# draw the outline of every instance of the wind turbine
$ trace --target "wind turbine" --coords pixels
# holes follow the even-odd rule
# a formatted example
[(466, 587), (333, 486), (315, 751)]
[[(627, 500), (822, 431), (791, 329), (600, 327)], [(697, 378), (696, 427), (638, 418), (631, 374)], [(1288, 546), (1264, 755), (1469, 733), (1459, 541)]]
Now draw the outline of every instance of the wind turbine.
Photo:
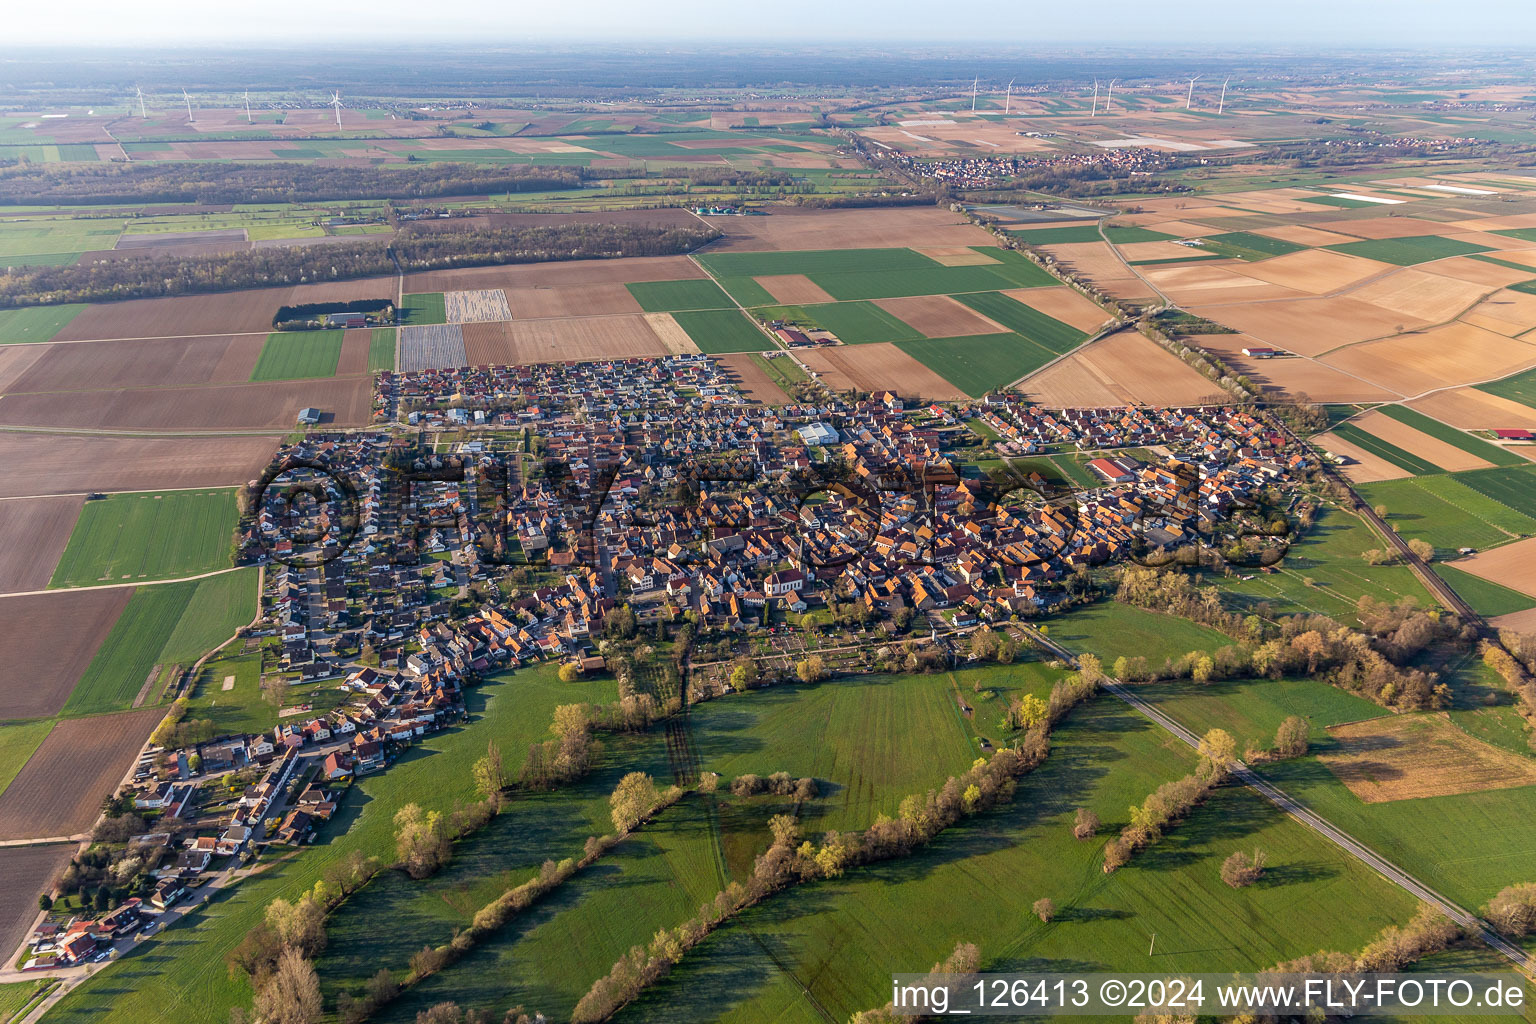
[(334, 91), (330, 105), (334, 107), (335, 113), (336, 125), (339, 130), (342, 126), (341, 117), (341, 102), (338, 91)]
[(977, 86), (979, 82), (979, 75), (973, 79), (972, 100), (972, 106), (971, 111), (975, 113), (977, 100)]
[(1007, 87), (1007, 91), (1005, 101), (1005, 116), (1011, 111), (1011, 90), (1015, 80), (1010, 80)]
[(249, 92), (247, 89), (244, 94), (245, 107), (248, 123), (252, 123), (252, 118), (249, 101)]
[(1189, 80), (1189, 90), (1186, 103), (1186, 110), (1190, 110), (1192, 105), (1192, 97), (1194, 85), (1203, 75), (1197, 75)]
[(1231, 80), (1228, 78), (1223, 84), (1218, 111), (1218, 115), (1222, 114), (1224, 110), (1224, 101), (1228, 83)]
[(1096, 117), (1099, 86), (1098, 80), (1094, 79), (1094, 86), (1093, 105), (1090, 117)]
[(1111, 80), (1108, 86), (1106, 98), (1106, 113), (1108, 113), (1112, 105), (1113, 86), (1118, 80), (1117, 78)]
[(147, 114), (142, 89), (136, 85), (136, 92), (141, 112), (141, 118), (147, 119)]
[(186, 106), (188, 123), (193, 123), (194, 121), (191, 104), (190, 103), (190, 97), (185, 89), (183, 89), (183, 93)]

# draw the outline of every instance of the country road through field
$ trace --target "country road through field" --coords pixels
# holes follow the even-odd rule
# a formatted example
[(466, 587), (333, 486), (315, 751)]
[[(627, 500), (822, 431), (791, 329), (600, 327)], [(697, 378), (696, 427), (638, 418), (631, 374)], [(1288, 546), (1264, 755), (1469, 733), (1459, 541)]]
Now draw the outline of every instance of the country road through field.
[[(1232, 776), (1264, 797), (1286, 814), (1331, 842), (1422, 902), (1434, 905), (1459, 925), (1507, 958), (1529, 977), (1536, 969), (1536, 962), (1521, 949), (1498, 935), (1480, 918), (1442, 895), (1381, 856), (1351, 835), (1299, 802), (1240, 762), (1235, 762)], [(1106, 680), (1102, 685), (1105, 691), (1118, 698), (1193, 749), (1198, 749), (1200, 740), (1194, 733), (1117, 681)], [(1024, 628), (1034, 640), (1069, 661), (1076, 660), (1070, 651), (1029, 627)]]

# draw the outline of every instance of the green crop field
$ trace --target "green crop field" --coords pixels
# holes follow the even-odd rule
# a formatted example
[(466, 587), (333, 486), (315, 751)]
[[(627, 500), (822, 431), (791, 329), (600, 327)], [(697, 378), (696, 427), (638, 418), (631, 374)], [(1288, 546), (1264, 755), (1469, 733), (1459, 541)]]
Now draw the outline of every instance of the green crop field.
[(396, 328), (374, 328), (371, 334), (368, 357), (368, 372), (389, 371), (394, 369), (397, 338)]
[[(984, 970), (1225, 970), (1263, 967), (1320, 948), (1358, 948), (1383, 926), (1411, 917), (1415, 901), (1248, 791), (1227, 787), (1122, 870), (1106, 876), (1099, 867), (1103, 843), (1126, 819), (1126, 808), (1164, 781), (1191, 771), (1191, 755), (1135, 713), (1102, 697), (1074, 713), (1054, 736), (1048, 762), (1020, 782), (1013, 803), (979, 820), (962, 823), (908, 858), (854, 869), (836, 880), (801, 886), (769, 899), (707, 938), (665, 979), (624, 1012), (624, 1021), (661, 1022), (703, 1019), (739, 1023), (839, 1020), (889, 1000), (891, 969), (926, 969), (962, 941), (979, 945)], [(1218, 883), (1220, 863), (1233, 849), (1264, 847), (1274, 872), (1270, 883), (1234, 890)], [(1106, 823), (1099, 836), (1085, 843), (1071, 838), (1071, 818), (1078, 805), (1095, 810)], [(1026, 911), (1041, 896), (1057, 904), (1056, 920), (1043, 925)], [(1320, 904), (1338, 911), (1320, 919), (1313, 911)], [(1155, 957), (1147, 939), (1156, 932)]]
[(750, 360), (766, 373), (788, 394), (793, 385), (808, 380), (809, 376), (799, 364), (788, 358), (782, 357), (770, 359), (760, 353), (750, 353)]
[(753, 278), (746, 276), (720, 278), (718, 282), (719, 286), (738, 303), (744, 307), (771, 305), (775, 302), (774, 297)]
[[(1478, 385), (1476, 389), (1532, 407), (1532, 416), (1536, 418), (1536, 369), (1531, 369), (1494, 382)], [(4, 336), (3, 322), (0, 322), (0, 337)], [(1521, 424), (1510, 424), (1515, 427)]]
[(919, 271), (940, 268), (938, 263), (910, 249), (902, 248), (883, 249), (851, 249), (829, 250), (719, 253), (697, 256), (697, 261), (718, 278), (773, 276), (796, 274), (811, 276), (860, 272)]
[(1408, 266), (1452, 256), (1465, 255), (1490, 251), (1491, 247), (1430, 235), (1382, 239), (1372, 239), (1327, 246), (1330, 250), (1402, 266)]
[(1530, 294), (1536, 294), (1536, 279), (1520, 282), (1508, 286), (1509, 290)]
[(1410, 568), (1403, 566), (1366, 566), (1360, 554), (1366, 550), (1383, 548), (1386, 544), (1363, 521), (1343, 511), (1325, 507), (1300, 541), (1292, 545), (1273, 573), (1250, 572), (1251, 578), (1211, 576), (1205, 582), (1220, 587), (1229, 607), (1246, 612), (1265, 602), (1278, 614), (1308, 612), (1330, 615), (1347, 624), (1357, 621), (1355, 608), (1362, 595), (1389, 602), (1412, 598), (1427, 608), (1435, 604)]
[(83, 586), (182, 577), (231, 566), (237, 512), (231, 488), (210, 490), (117, 494), (84, 505), (49, 585), (55, 587)]
[(1088, 243), (1102, 241), (1096, 224), (1088, 224), (1036, 229), (1014, 229), (1007, 232), (1013, 237), (1025, 244), (1038, 246), (1047, 245)]
[[(67, 700), (62, 713), (69, 715), (125, 710), (133, 706), (156, 665), (163, 671), (177, 664), (187, 668), (211, 648), (231, 638), (238, 628), (255, 618), (257, 569), (245, 568), (200, 580), (140, 587), (134, 594)], [(160, 695), (151, 686), (143, 703), (154, 704)]]
[(1250, 232), (1238, 231), (1202, 237), (1202, 246), (1220, 255), (1238, 258), (1247, 261), (1257, 261), (1304, 250), (1306, 246)]
[(983, 267), (993, 274), (1008, 280), (1014, 287), (1023, 288), (1062, 286), (1061, 282), (1022, 253), (993, 246), (971, 246), (973, 250), (998, 261), (998, 265)]
[(1300, 201), (1348, 209), (1371, 208), (1379, 208), (1380, 204), (1338, 196), (1319, 196), (1315, 197), (1299, 197)]
[(1005, 327), (1035, 342), (1055, 354), (1063, 354), (1080, 344), (1088, 337), (1086, 333), (995, 291), (955, 296), (958, 301), (974, 309)]
[(1121, 244), (1173, 240), (1178, 236), (1168, 234), (1137, 226), (1110, 225), (1105, 228), (1105, 233), (1110, 243)]
[(36, 343), (49, 341), (79, 313), (87, 307), (83, 304), (68, 304), (62, 305), (0, 310), (0, 344)]
[(1463, 547), (1487, 548), (1522, 536), (1536, 535), (1536, 518), (1500, 502), (1468, 486), (1456, 475), (1444, 474), (1360, 485), (1357, 489), (1372, 505), (1386, 507), (1388, 522), (1406, 539), (1421, 538), (1427, 540), (1443, 553)]
[[(514, 764), (531, 743), (546, 737), (554, 705), (576, 701), (609, 701), (617, 696), (613, 682), (562, 684), (555, 679), (555, 666), (548, 664), (491, 678), (465, 694), (471, 722), (421, 739), (386, 771), (364, 777), (346, 794), (333, 821), (322, 827), (320, 837), (298, 857), (277, 859), (262, 872), (222, 891), (180, 923), (107, 966), (70, 993), (50, 1013), (50, 1024), (122, 1019), (144, 1024), (227, 1024), (231, 1006), (252, 1003), (249, 984), (230, 978), (223, 959), (260, 920), (268, 904), (275, 898), (297, 899), (330, 866), (355, 849), (390, 862), (396, 858), (392, 817), (408, 801), (447, 813), (458, 802), (476, 798), (470, 767), (494, 740)], [(550, 855), (578, 855), (583, 837), (603, 830), (584, 819), (576, 828), (573, 848), (538, 846), (542, 831), (533, 833), (537, 862)], [(394, 929), (379, 928), (375, 917), (367, 934), (375, 941), (387, 943)], [(512, 820), (536, 823), (545, 817), (540, 813)], [(365, 973), (370, 975), (383, 964), (372, 963)]]
[(1000, 290), (1018, 286), (1014, 281), (998, 272), (999, 268), (991, 266), (965, 266), (947, 267), (936, 265), (927, 268), (884, 271), (856, 271), (810, 275), (812, 280), (839, 301)]
[(1536, 465), (1526, 468), (1498, 468), (1469, 471), (1457, 474), (1457, 479), (1478, 492), (1514, 510), (1536, 510)]
[(1328, 750), (1337, 745), (1325, 731), (1330, 726), (1382, 717), (1389, 712), (1377, 705), (1319, 680), (1303, 679), (1254, 679), (1200, 684), (1179, 680), (1135, 685), (1135, 692), (1189, 727), (1202, 733), (1211, 728), (1223, 728), (1236, 739), (1239, 753), (1250, 747), (1267, 748), (1273, 745), (1276, 731), (1284, 719), (1295, 714), (1308, 720), (1313, 750)]
[(2, 794), (34, 751), (53, 728), (56, 720), (49, 718), (0, 724), (0, 794)]
[(1445, 472), (1441, 467), (1373, 435), (1353, 423), (1342, 423), (1332, 429), (1334, 433), (1345, 440), (1411, 473), (1418, 474), (1432, 474)]
[(806, 312), (822, 327), (830, 331), (846, 344), (857, 344), (921, 339), (922, 334), (879, 306), (867, 301), (825, 303), (806, 307)]
[(1379, 408), (1383, 414), (1448, 443), (1461, 450), (1498, 466), (1527, 466), (1531, 463), (1517, 453), (1498, 445), (1492, 444), (1417, 411), (1400, 405), (1386, 405)]
[(1469, 573), (1449, 564), (1435, 564), (1431, 568), (1482, 616), (1491, 617), (1524, 610), (1536, 606), (1536, 597), (1532, 597)]
[(251, 376), (252, 381), (279, 381), (333, 376), (337, 368), (345, 332), (341, 330), (273, 332), (264, 344)]
[(1164, 659), (1177, 658), (1191, 651), (1211, 651), (1234, 642), (1221, 633), (1185, 619), (1134, 607), (1110, 600), (1102, 600), (1046, 619), (1050, 638), (1077, 652), (1087, 652), (1099, 656), (1108, 666), (1118, 656), (1145, 656), (1149, 663), (1160, 666)]
[(719, 310), (686, 311), (673, 314), (674, 318), (702, 352), (712, 354), (763, 351), (775, 348), (776, 344), (766, 336), (740, 311), (733, 309)]
[(442, 292), (404, 294), (399, 312), (399, 319), (402, 324), (414, 326), (446, 324), (445, 298)]
[(21, 217), (0, 219), (0, 265), (37, 256), (112, 249), (123, 232), (125, 221), (121, 219), (78, 219), (66, 216), (54, 217)]
[(1522, 240), (1536, 242), (1536, 229), (1528, 228), (1518, 228), (1514, 229), (1503, 229), (1491, 231), (1490, 233)]
[(687, 310), (709, 310), (732, 308), (732, 299), (713, 281), (708, 279), (630, 283), (625, 286), (642, 308), (648, 312), (671, 312)]
[(972, 247), (999, 262), (990, 265), (947, 267), (910, 249), (865, 249), (748, 253), (721, 253), (697, 257), (700, 263), (720, 280), (787, 274), (804, 274), (839, 301), (935, 294), (947, 294), (1052, 285), (1060, 283), (1021, 254), (992, 247)]
[(973, 398), (1008, 384), (1050, 361), (1056, 355), (1016, 334), (1006, 333), (955, 338), (902, 341), (895, 344)]
[(41, 993), (55, 984), (53, 979), (44, 978), (24, 981), (0, 984), (0, 1024), (12, 1024), (18, 1012), (25, 1008)]

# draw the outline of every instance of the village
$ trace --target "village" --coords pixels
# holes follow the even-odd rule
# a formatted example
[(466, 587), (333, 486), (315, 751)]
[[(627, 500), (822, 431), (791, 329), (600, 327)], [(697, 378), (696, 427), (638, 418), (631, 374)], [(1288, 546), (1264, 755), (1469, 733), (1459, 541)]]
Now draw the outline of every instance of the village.
[[(1008, 392), (965, 405), (907, 404), (890, 391), (775, 407), (748, 404), (716, 361), (694, 354), (667, 358), (380, 374), (375, 405), (416, 432), (309, 433), (282, 448), (267, 476), (242, 495), (241, 559), (263, 566), (262, 616), (244, 641), (265, 651), (263, 671), (282, 687), (324, 684), (334, 691), (323, 712), (292, 704), (269, 733), (206, 737), (180, 727), (176, 708), (110, 806), (92, 850), (72, 865), (61, 892), (78, 892), (79, 912), (58, 905), (32, 936), (29, 969), (86, 964), (172, 920), (179, 902), (200, 900), (268, 848), (303, 846), (327, 823), (351, 780), (387, 766), (422, 737), (465, 720), (464, 688), (489, 675), (544, 659), (562, 662), (574, 676), (605, 670), (602, 636), (644, 628), (662, 636), (686, 623), (718, 653), (805, 650), (798, 633), (823, 631), (827, 648), (1034, 618), (1075, 600), (1090, 569), (1183, 547), (1199, 536), (1223, 545), (1296, 504), (1278, 490), (1310, 469), (1309, 455), (1241, 407), (1046, 410)], [(1078, 454), (1095, 485), (1077, 488), (1013, 465), (1045, 452)]]

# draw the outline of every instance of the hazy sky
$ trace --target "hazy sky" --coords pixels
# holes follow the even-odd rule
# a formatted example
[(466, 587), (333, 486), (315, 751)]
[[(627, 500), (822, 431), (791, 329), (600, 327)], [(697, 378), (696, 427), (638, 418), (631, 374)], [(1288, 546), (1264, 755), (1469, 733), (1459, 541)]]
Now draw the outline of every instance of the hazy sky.
[(366, 3), (313, 0), (211, 0), (63, 0), (59, 3), (19, 2), (7, 6), (4, 44), (145, 44), (286, 42), (330, 47), (351, 40), (390, 38), (467, 38), (489, 44), (562, 39), (676, 41), (732, 39), (780, 42), (887, 41), (946, 42), (976, 40), (999, 46), (1055, 41), (1239, 43), (1257, 46), (1298, 42), (1342, 47), (1403, 46), (1429, 49), (1461, 45), (1536, 48), (1536, 0), (1467, 0), (1453, 4), (1432, 0), (1100, 0), (1081, 3), (1035, 0), (967, 5), (911, 0), (774, 0), (770, 4), (727, 0), (587, 0), (566, 4), (537, 0), (378, 0)]

